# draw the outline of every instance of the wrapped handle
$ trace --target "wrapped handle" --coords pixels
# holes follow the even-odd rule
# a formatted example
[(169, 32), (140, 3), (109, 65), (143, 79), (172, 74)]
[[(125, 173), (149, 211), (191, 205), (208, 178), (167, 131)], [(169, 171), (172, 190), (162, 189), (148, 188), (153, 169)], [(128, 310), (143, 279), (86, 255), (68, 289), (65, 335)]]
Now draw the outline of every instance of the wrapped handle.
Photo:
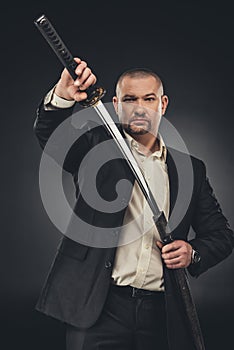
[[(63, 65), (68, 71), (71, 76), (74, 80), (77, 78), (75, 71), (77, 64), (74, 59), (73, 56), (64, 43), (60, 37), (51, 23), (44, 14), (34, 21), (34, 23), (44, 37), (55, 53)], [(105, 94), (105, 89), (101, 87), (96, 87), (95, 85), (86, 90), (88, 96), (86, 100), (79, 102), (84, 107), (89, 107), (95, 105)]]

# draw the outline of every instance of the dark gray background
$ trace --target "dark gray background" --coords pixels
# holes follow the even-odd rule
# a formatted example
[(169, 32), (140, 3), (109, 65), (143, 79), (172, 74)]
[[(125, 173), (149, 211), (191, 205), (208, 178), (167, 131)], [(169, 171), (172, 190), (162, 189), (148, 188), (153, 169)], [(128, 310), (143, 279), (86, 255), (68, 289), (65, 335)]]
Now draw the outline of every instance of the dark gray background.
[[(112, 95), (115, 80), (123, 70), (138, 66), (151, 68), (161, 76), (170, 99), (167, 117), (176, 127), (184, 139), (190, 152), (205, 161), (209, 177), (224, 212), (233, 228), (234, 167), (233, 162), (233, 63), (234, 59), (233, 44), (233, 16), (230, 1), (172, 1), (168, 2), (144, 1), (140, 3), (128, 0), (99, 2), (65, 1), (60, 3), (45, 1), (35, 1), (31, 4), (9, 2), (2, 6), (1, 17), (2, 33), (1, 52), (2, 59), (1, 70), (2, 100), (1, 104), (2, 178), (2, 214), (0, 255), (1, 259), (1, 287), (0, 291), (2, 343), (5, 349), (64, 349), (64, 330), (63, 325), (34, 311), (34, 306), (56, 249), (60, 234), (49, 220), (41, 202), (38, 183), (38, 173), (41, 151), (32, 130), (37, 105), (40, 99), (55, 83), (62, 68), (56, 57), (33, 24), (33, 20), (43, 13), (47, 15), (73, 53), (88, 61), (107, 91), (104, 101), (109, 102)], [(199, 278), (191, 282), (208, 350), (231, 349), (234, 304), (232, 296), (234, 292), (234, 255)]]

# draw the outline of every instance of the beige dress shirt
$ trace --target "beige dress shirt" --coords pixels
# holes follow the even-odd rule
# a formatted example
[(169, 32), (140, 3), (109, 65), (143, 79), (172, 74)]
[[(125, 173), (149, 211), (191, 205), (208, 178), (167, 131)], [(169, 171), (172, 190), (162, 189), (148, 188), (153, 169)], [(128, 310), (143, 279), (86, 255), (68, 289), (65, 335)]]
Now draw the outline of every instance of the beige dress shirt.
[(55, 94), (54, 91), (56, 87), (56, 84), (47, 94), (44, 99), (44, 106), (46, 110), (54, 109), (54, 107), (57, 108), (68, 108), (72, 107), (75, 103), (75, 101), (72, 101), (64, 99)]
[[(131, 198), (127, 209), (125, 215), (123, 226), (120, 237), (120, 245), (117, 249), (112, 275), (114, 283), (121, 286), (128, 285), (138, 288), (150, 290), (160, 291), (164, 290), (163, 279), (163, 272), (161, 254), (156, 245), (156, 240), (160, 240), (158, 232), (152, 218), (152, 213), (137, 183), (135, 182)], [(159, 135), (160, 148), (159, 150), (147, 156), (142, 153), (139, 145), (130, 135), (126, 134), (127, 139), (134, 155), (143, 173), (160, 209), (164, 211), (166, 218), (168, 218), (169, 212), (169, 183), (166, 161), (166, 147), (161, 137)]]

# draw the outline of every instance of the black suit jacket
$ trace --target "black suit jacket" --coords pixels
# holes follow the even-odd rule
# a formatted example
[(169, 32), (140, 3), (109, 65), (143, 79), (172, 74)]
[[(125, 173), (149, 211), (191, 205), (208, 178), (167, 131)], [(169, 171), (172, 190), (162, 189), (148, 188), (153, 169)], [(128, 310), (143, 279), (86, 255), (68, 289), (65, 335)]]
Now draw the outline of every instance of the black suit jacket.
[[(63, 237), (58, 247), (57, 253), (50, 270), (36, 307), (39, 311), (72, 325), (79, 327), (90, 327), (95, 323), (102, 311), (111, 281), (111, 277), (116, 248), (114, 246), (118, 239), (118, 233), (111, 228), (121, 226), (126, 208), (116, 213), (104, 213), (87, 205), (80, 192), (77, 177), (77, 170), (84, 154), (94, 146), (110, 137), (103, 127), (90, 128), (89, 123), (85, 127), (87, 132), (72, 147), (65, 160), (63, 165), (65, 169), (73, 174), (77, 190), (77, 197), (75, 212), (84, 220), (92, 224), (94, 228), (93, 232), (80, 232), (81, 236), (91, 235), (95, 236), (95, 227), (102, 226), (110, 228), (109, 234), (113, 239), (113, 248), (97, 248), (78, 243), (70, 233)], [(179, 223), (173, 229), (172, 235), (174, 239), (181, 239), (186, 241), (191, 225), (196, 233), (196, 237), (189, 242), (201, 254), (201, 262), (188, 268), (189, 272), (194, 276), (198, 276), (225, 258), (231, 253), (234, 243), (233, 233), (229, 227), (227, 222), (215, 197), (206, 175), (205, 165), (202, 161), (190, 156), (193, 170), (193, 185), (190, 202)], [(122, 178), (126, 178), (133, 183), (134, 178), (123, 159), (115, 159), (104, 166), (97, 180), (97, 189), (106, 200), (113, 200), (116, 194), (113, 189), (117, 181)], [(72, 109), (49, 111), (45, 111), (41, 105), (33, 128), (43, 149), (49, 137), (59, 124), (71, 114)], [(175, 150), (169, 150), (167, 160), (170, 188), (170, 214), (172, 213), (178, 193), (178, 173), (176, 168), (182, 170), (188, 156)], [(172, 304), (168, 301), (168, 315), (180, 321), (178, 305), (173, 308)], [(166, 283), (166, 297), (173, 295), (173, 285)], [(127, 188), (124, 196), (119, 199), (129, 201), (132, 192)]]

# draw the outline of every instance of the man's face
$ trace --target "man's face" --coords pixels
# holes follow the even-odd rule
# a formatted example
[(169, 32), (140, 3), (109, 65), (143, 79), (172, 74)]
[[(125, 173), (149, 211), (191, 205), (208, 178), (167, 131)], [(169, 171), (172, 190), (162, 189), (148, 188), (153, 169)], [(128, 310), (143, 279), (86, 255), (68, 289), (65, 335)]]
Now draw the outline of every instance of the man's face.
[(168, 102), (168, 98), (164, 94), (162, 97), (162, 88), (154, 77), (152, 76), (136, 78), (136, 77), (133, 78), (126, 76), (119, 85), (117, 89), (117, 95), (113, 99), (114, 107), (125, 130), (132, 135), (143, 135), (151, 132), (153, 135), (157, 136), (158, 129), (161, 118), (161, 116), (165, 113)]

